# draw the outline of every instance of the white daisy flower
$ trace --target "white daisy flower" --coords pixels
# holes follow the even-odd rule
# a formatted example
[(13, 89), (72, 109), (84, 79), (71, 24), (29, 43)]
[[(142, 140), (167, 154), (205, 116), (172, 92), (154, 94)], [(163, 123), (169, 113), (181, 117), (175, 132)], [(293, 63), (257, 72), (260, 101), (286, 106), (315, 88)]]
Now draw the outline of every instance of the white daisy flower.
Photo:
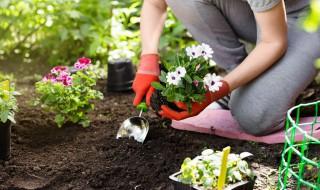
[(214, 52), (210, 46), (206, 44), (202, 43), (199, 47), (198, 45), (198, 51), (201, 55), (202, 56), (206, 59), (211, 59)]
[(199, 58), (197, 57), (201, 56), (201, 52), (198, 50), (201, 50), (197, 47), (199, 46), (190, 46), (192, 47), (187, 47), (186, 50), (187, 55), (191, 58)]
[(183, 78), (186, 74), (186, 69), (184, 67), (180, 66), (178, 67), (177, 67), (175, 72), (176, 72), (177, 75), (181, 78)]
[(180, 78), (176, 72), (169, 72), (166, 77), (167, 81), (169, 85), (178, 85), (181, 80), (181, 76)]
[(221, 77), (216, 75), (216, 74), (213, 73), (213, 74), (208, 73), (204, 78), (204, 80), (203, 80), (206, 86), (208, 87), (209, 91), (214, 92), (218, 91), (221, 86), (223, 85), (221, 81)]

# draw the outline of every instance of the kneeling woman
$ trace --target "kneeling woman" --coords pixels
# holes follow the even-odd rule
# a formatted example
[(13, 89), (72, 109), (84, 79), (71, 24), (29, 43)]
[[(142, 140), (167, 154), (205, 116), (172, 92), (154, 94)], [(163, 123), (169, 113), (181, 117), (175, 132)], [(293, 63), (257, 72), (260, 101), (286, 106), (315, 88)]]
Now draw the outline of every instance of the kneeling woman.
[[(275, 131), (283, 127), (286, 112), (289, 107), (293, 106), (297, 97), (315, 77), (316, 71), (314, 67), (314, 60), (320, 56), (320, 33), (311, 34), (303, 31), (298, 25), (300, 19), (308, 10), (310, 0), (172, 0), (144, 0), (141, 18), (142, 53), (140, 64), (133, 86), (136, 96), (134, 100), (134, 105), (138, 104), (145, 95), (149, 101), (152, 91), (151, 82), (158, 80), (159, 71), (158, 60), (159, 62), (158, 49), (159, 41), (166, 17), (167, 6), (170, 6), (174, 13), (182, 22), (198, 42), (209, 44), (215, 52), (213, 58), (217, 64), (229, 72), (223, 79), (223, 85), (218, 92), (213, 93), (201, 104), (189, 114), (174, 111), (163, 105), (161, 115), (168, 118), (179, 120), (196, 115), (210, 103), (218, 100), (231, 93), (229, 107), (233, 116), (247, 133), (255, 135), (264, 135)], [(248, 55), (243, 44), (240, 39), (257, 44)]]

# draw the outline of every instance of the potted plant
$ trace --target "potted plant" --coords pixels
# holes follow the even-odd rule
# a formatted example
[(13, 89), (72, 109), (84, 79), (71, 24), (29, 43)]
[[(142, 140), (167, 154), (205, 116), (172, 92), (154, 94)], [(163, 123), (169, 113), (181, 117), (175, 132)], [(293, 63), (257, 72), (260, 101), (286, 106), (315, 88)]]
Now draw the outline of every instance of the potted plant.
[(12, 123), (15, 123), (15, 113), (17, 110), (17, 101), (15, 97), (18, 93), (14, 91), (14, 87), (12, 84), (10, 87), (10, 83), (7, 79), (7, 81), (1, 82), (0, 85), (0, 160), (7, 160), (10, 158), (11, 146), (11, 129)]
[(65, 66), (57, 66), (52, 69), (50, 73), (45, 76), (42, 80), (36, 83), (36, 90), (37, 98), (34, 105), (39, 105), (47, 111), (53, 113), (55, 116), (55, 121), (60, 128), (67, 122), (78, 123), (87, 128), (91, 124), (87, 114), (94, 109), (94, 104), (92, 100), (103, 99), (103, 95), (101, 92), (94, 89), (97, 78), (94, 72), (89, 69), (91, 65), (91, 60), (84, 57), (77, 60), (72, 69)]
[[(200, 156), (195, 157), (194, 159), (186, 158), (181, 166), (180, 171), (170, 176), (170, 180), (171, 179), (176, 190), (212, 190), (217, 189), (220, 172), (221, 168), (222, 152), (218, 151), (215, 152), (211, 149), (207, 149), (202, 152)], [(226, 167), (225, 190), (252, 190), (254, 185), (255, 177), (247, 162), (243, 159), (253, 155), (249, 153), (245, 152), (239, 155), (237, 154), (229, 154), (227, 157)]]
[(151, 106), (155, 111), (159, 111), (161, 105), (169, 105), (172, 109), (179, 110), (172, 102), (185, 102), (190, 111), (192, 107), (192, 103), (197, 102), (201, 102), (205, 97), (205, 95), (208, 90), (213, 92), (218, 90), (222, 84), (220, 81), (221, 77), (211, 73), (213, 66), (211, 59), (214, 51), (206, 44), (200, 44), (202, 45), (187, 47), (184, 54), (178, 54), (173, 62), (163, 64), (160, 69), (161, 73), (159, 78), (160, 82), (153, 82), (152, 85), (156, 90), (156, 91), (151, 98)]

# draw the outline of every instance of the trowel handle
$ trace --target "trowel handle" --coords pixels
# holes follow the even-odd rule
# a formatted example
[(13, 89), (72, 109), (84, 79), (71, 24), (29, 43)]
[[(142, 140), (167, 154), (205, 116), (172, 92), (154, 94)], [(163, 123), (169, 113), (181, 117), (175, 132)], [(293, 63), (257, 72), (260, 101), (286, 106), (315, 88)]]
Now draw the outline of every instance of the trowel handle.
[(143, 112), (147, 112), (148, 111), (148, 107), (146, 103), (147, 102), (141, 102), (137, 107), (138, 110)]

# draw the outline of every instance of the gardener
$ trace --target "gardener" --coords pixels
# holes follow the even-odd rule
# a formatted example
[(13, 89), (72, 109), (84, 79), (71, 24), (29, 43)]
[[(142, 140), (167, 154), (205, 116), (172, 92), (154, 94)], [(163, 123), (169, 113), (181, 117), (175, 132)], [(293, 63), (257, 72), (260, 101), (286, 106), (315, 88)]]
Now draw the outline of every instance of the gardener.
[[(300, 19), (308, 11), (309, 0), (195, 0), (145, 0), (143, 5), (141, 19), (142, 51), (140, 66), (133, 84), (133, 88), (136, 94), (133, 105), (137, 105), (145, 95), (148, 102), (154, 89), (149, 85), (154, 81), (158, 81), (159, 69), (158, 63), (159, 59), (157, 48), (166, 17), (167, 5), (171, 7), (174, 13), (183, 23), (197, 41), (208, 44), (213, 48), (214, 52), (213, 58), (218, 65), (229, 72), (222, 80), (223, 85), (218, 92), (208, 93), (203, 103), (194, 105), (190, 114), (186, 111), (179, 112), (172, 110), (166, 106), (162, 106), (161, 116), (172, 119), (179, 120), (196, 115), (211, 103), (231, 93), (229, 107), (233, 116), (247, 133), (255, 135), (264, 135), (275, 131), (283, 127), (285, 115), (289, 107), (293, 106), (297, 97), (314, 79), (316, 72), (314, 65), (314, 60), (320, 56), (320, 33), (306, 33), (298, 26)], [(245, 46), (239, 39), (254, 43), (257, 42), (250, 54), (246, 53)]]

